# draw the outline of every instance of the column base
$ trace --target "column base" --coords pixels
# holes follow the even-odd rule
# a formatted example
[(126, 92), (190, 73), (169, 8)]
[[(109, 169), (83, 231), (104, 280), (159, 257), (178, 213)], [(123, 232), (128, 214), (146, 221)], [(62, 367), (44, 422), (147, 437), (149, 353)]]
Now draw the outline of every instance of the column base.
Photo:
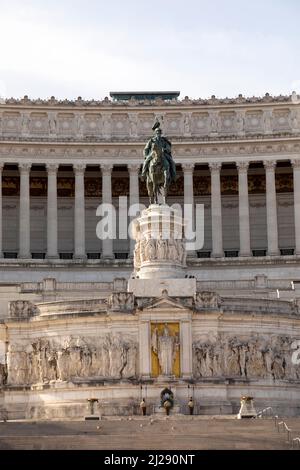
[(277, 251), (271, 252), (267, 252), (267, 256), (280, 256), (280, 251), (279, 250)]
[(187, 258), (197, 258), (197, 252), (194, 250), (191, 250), (187, 251)]
[(211, 253), (211, 258), (223, 258), (224, 256), (224, 252), (220, 253)]
[(114, 260), (115, 258), (114, 254), (110, 254), (112, 255), (101, 255), (101, 259), (106, 260)]
[(87, 255), (85, 254), (75, 254), (73, 258), (75, 260), (87, 260)]
[(32, 259), (32, 254), (30, 253), (26, 254), (18, 254), (17, 258), (20, 259)]
[(56, 260), (60, 259), (58, 253), (57, 254), (51, 255), (46, 254), (45, 259), (50, 259), (48, 260), (54, 259), (52, 260), (58, 259)]
[(252, 257), (252, 253), (251, 251), (249, 252), (239, 252), (239, 257)]

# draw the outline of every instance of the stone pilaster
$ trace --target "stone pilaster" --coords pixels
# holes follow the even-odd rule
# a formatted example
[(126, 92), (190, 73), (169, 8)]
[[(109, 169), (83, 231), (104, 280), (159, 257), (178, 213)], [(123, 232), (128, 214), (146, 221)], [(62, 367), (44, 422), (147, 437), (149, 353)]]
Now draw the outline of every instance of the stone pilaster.
[(240, 245), (239, 256), (251, 256), (250, 237), (249, 207), (248, 188), (248, 170), (249, 162), (237, 162), (238, 175), (239, 187), (239, 227)]
[(266, 194), (267, 224), (268, 256), (274, 256), (279, 255), (278, 240), (277, 208), (276, 193), (275, 179), (275, 175), (276, 161), (264, 161), (264, 165), (266, 173)]
[(26, 259), (31, 258), (30, 247), (30, 173), (31, 163), (19, 163), (20, 179), (20, 193), (19, 216), (19, 252), (18, 257), (22, 259)]
[[(101, 164), (102, 178), (102, 204), (112, 204), (112, 187), (111, 180), (113, 165), (111, 164)], [(113, 240), (109, 238), (102, 241), (102, 259), (114, 259), (113, 246)]]
[(208, 164), (211, 172), (211, 208), (212, 230), (212, 257), (224, 257), (223, 246), (222, 221), (221, 187), (220, 174), (222, 164), (221, 162), (214, 162)]
[(58, 239), (57, 198), (57, 178), (58, 164), (48, 164), (46, 165), (48, 176), (47, 203), (47, 253), (46, 257), (49, 259), (53, 259), (58, 258)]
[(85, 205), (84, 184), (84, 180), (85, 164), (79, 164), (74, 164), (73, 167), (75, 175), (75, 211), (74, 238), (74, 259), (86, 259), (85, 242)]
[(295, 230), (295, 254), (300, 256), (300, 159), (298, 160), (293, 160), (291, 161), (293, 168), (293, 177), (294, 197), (294, 208)]
[[(129, 164), (128, 166), (130, 185), (129, 204), (131, 208), (131, 206), (139, 204), (139, 182), (138, 175), (140, 167), (140, 165), (138, 164)], [(134, 250), (135, 244), (135, 240), (130, 238), (130, 256), (132, 259)], [(131, 219), (132, 220), (136, 217), (132, 216)]]

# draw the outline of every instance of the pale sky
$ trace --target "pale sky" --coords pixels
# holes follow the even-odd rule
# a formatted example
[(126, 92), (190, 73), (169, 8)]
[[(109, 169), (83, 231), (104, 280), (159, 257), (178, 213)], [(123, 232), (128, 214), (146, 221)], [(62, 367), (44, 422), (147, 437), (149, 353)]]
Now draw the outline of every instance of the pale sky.
[(208, 97), (213, 94), (219, 97), (233, 97), (241, 93), (246, 96), (270, 94), (290, 94), (294, 89), (300, 94), (300, 36), (299, 32), (300, 4), (299, 0), (149, 0), (0, 0), (0, 97), (21, 97), (26, 94), (33, 98), (47, 98), (53, 95), (59, 98), (73, 99), (77, 97), (103, 99), (110, 91), (179, 90), (182, 98), (187, 95), (192, 98)]

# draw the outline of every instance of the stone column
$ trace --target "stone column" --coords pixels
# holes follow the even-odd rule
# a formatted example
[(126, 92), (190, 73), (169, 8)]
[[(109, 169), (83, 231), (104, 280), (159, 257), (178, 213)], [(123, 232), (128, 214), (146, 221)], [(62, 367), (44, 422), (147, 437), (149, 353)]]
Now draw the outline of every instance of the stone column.
[(292, 160), (293, 172), (293, 177), (294, 199), (294, 210), (295, 230), (295, 255), (300, 255), (300, 160)]
[(31, 163), (19, 163), (20, 179), (20, 193), (19, 216), (19, 252), (18, 257), (22, 259), (26, 259), (31, 258), (30, 247), (30, 173)]
[(267, 220), (267, 228), (268, 250), (267, 254), (270, 256), (274, 256), (279, 255), (278, 242), (277, 208), (276, 194), (275, 177), (275, 173), (276, 161), (264, 161), (264, 165), (266, 173), (266, 198)]
[(47, 252), (46, 259), (58, 258), (58, 232), (57, 209), (57, 176), (58, 164), (53, 164), (51, 163), (46, 165), (48, 176), (47, 204)]
[(86, 259), (85, 244), (85, 205), (84, 184), (84, 180), (85, 164), (78, 163), (73, 165), (75, 176), (75, 197), (74, 238), (74, 259)]
[(187, 379), (192, 378), (192, 344), (191, 321), (191, 317), (186, 320), (182, 320), (180, 323), (180, 333), (181, 355), (181, 377)]
[(249, 207), (248, 190), (248, 170), (249, 162), (237, 162), (238, 175), (239, 187), (239, 225), (240, 245), (239, 256), (251, 256), (250, 237)]
[[(128, 167), (130, 182), (130, 188), (129, 203), (130, 207), (133, 205), (139, 204), (139, 184), (138, 173), (140, 168), (140, 164), (129, 164)], [(130, 238), (130, 258), (134, 257), (133, 256), (134, 249), (135, 245), (135, 240)], [(132, 216), (129, 220), (133, 220), (136, 217)]]
[(208, 163), (211, 173), (211, 207), (212, 229), (212, 257), (224, 257), (223, 247), (222, 224), (222, 214), (221, 195), (221, 191), (220, 174), (222, 163), (218, 162)]
[[(111, 176), (113, 165), (111, 164), (101, 164), (102, 178), (102, 204), (112, 204), (112, 195)], [(108, 238), (102, 241), (102, 259), (114, 259), (113, 246), (113, 240)]]
[(150, 334), (150, 322), (147, 320), (141, 320), (139, 324), (139, 329), (140, 359), (140, 374), (141, 378), (145, 379), (149, 379), (151, 375), (151, 357)]
[(2, 176), (4, 164), (1, 161), (0, 163), (0, 258), (3, 258), (3, 235), (2, 218)]
[[(194, 163), (185, 163), (181, 165), (184, 173), (184, 206), (185, 210), (184, 217), (186, 219), (190, 219), (190, 215), (192, 214), (192, 220), (191, 227), (193, 232), (195, 229), (195, 215), (194, 200), (193, 181), (193, 177)], [(187, 250), (187, 257), (197, 257), (197, 256), (194, 250)], [(187, 240), (191, 242), (193, 240)]]

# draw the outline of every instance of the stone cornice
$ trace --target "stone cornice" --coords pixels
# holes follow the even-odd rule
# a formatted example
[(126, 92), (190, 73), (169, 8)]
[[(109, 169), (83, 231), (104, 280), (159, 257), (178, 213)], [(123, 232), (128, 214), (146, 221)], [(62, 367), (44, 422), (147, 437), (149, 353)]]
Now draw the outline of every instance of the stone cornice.
[(295, 94), (289, 95), (283, 95), (273, 96), (267, 93), (263, 96), (258, 96), (246, 97), (241, 94), (233, 98), (218, 98), (214, 95), (207, 99), (190, 99), (188, 96), (180, 100), (174, 100), (164, 101), (160, 99), (152, 100), (145, 100), (115, 101), (111, 100), (107, 97), (101, 100), (85, 100), (80, 97), (73, 100), (68, 99), (58, 100), (54, 97), (47, 99), (31, 99), (26, 95), (22, 98), (9, 98), (4, 100), (0, 104), (6, 106), (33, 107), (53, 107), (84, 108), (107, 107), (116, 108), (125, 107), (130, 108), (136, 106), (140, 108), (141, 106), (150, 107), (165, 107), (197, 105), (207, 106), (226, 105), (243, 105), (252, 104), (289, 103), (294, 102), (300, 97)]
[[(20, 162), (20, 160), (44, 163), (48, 161), (58, 160), (60, 164), (64, 163), (69, 164), (74, 161), (84, 159), (85, 164), (98, 163), (99, 157), (103, 163), (110, 163), (113, 157), (115, 164), (134, 163), (141, 164), (143, 160), (142, 153), (143, 144), (135, 142), (84, 144), (75, 143), (23, 142), (0, 142), (0, 161), (10, 163)], [(224, 162), (236, 161), (238, 159), (246, 159), (250, 161), (265, 159), (288, 159), (300, 159), (300, 138), (295, 138), (274, 139), (250, 141), (188, 142), (173, 142), (173, 155), (177, 163), (185, 162), (190, 163), (204, 163), (215, 158)]]

